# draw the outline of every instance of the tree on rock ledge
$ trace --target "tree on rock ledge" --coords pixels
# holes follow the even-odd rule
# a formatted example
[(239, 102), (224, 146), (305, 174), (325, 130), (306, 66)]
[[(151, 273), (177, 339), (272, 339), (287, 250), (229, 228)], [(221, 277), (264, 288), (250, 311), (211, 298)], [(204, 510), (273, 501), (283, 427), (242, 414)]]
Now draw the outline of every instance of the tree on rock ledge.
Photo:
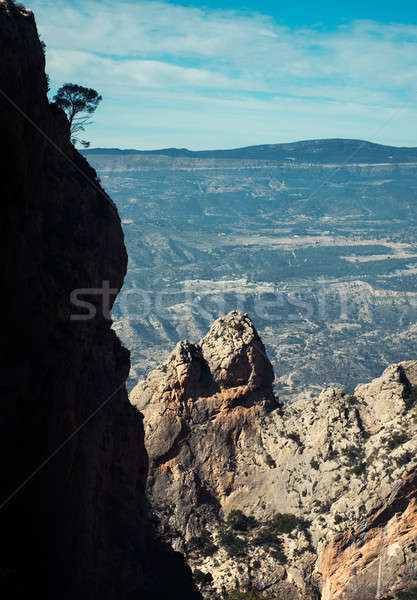
[(71, 134), (71, 140), (73, 144), (80, 143), (85, 147), (89, 147), (89, 142), (79, 139), (77, 134), (85, 131), (85, 127), (91, 123), (91, 114), (94, 113), (102, 99), (96, 90), (71, 83), (65, 83), (58, 91), (53, 99), (56, 105), (64, 110), (69, 121)]

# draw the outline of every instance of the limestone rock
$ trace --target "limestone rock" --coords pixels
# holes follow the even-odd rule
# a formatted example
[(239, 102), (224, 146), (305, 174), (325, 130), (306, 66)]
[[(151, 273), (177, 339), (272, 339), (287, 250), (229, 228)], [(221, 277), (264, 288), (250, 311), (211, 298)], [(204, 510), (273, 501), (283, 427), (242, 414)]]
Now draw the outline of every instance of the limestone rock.
[[(358, 386), (353, 396), (334, 388), (324, 390), (315, 398), (303, 398), (282, 407), (272, 396), (272, 370), (256, 331), (247, 315), (232, 313), (215, 322), (206, 336), (197, 344), (181, 342), (166, 363), (152, 373), (132, 391), (131, 400), (144, 414), (145, 434), (151, 457), (149, 494), (153, 509), (160, 520), (161, 533), (184, 552), (191, 567), (211, 574), (214, 581), (201, 587), (204, 597), (212, 599), (224, 598), (231, 589), (247, 587), (278, 600), (320, 599), (322, 588), (327, 600), (346, 583), (346, 600), (355, 598), (348, 590), (357, 588), (351, 566), (344, 553), (345, 542), (335, 542), (350, 531), (363, 530), (363, 522), (371, 523), (376, 508), (384, 503), (405, 475), (416, 466), (417, 446), (415, 415), (417, 362), (410, 361), (391, 366), (374, 382)], [(398, 585), (396, 556), (402, 555), (404, 545), (392, 521), (390, 551), (384, 555), (392, 575), (380, 589), (383, 594)], [(245, 530), (232, 530), (227, 518), (232, 510), (239, 510), (251, 519), (253, 526)], [(280, 533), (272, 528), (275, 513), (291, 515), (296, 524), (292, 530)], [(208, 553), (194, 544), (202, 534), (210, 536), (214, 548)], [(374, 600), (370, 585), (362, 600)], [(239, 553), (229, 545), (232, 538), (241, 549)], [(233, 536), (225, 539), (224, 530)]]
[(386, 501), (378, 504), (357, 527), (354, 531), (336, 537), (322, 553), (319, 559), (319, 566), (323, 579), (322, 600), (356, 600), (385, 597), (390, 597), (397, 592), (404, 592), (413, 587), (417, 589), (417, 569), (416, 564), (417, 542), (417, 473), (414, 469), (395, 487)]
[(362, 384), (357, 386), (354, 392), (355, 396), (365, 401), (371, 414), (369, 418), (377, 424), (385, 424), (400, 414), (404, 414), (407, 410), (408, 406), (407, 400), (411, 391), (410, 383), (407, 378), (405, 370), (401, 364), (389, 366), (380, 377), (367, 384)]
[[(183, 531), (185, 541), (197, 534), (207, 521), (207, 515), (216, 515), (222, 509), (241, 498), (248, 498), (249, 491), (244, 483), (245, 476), (253, 487), (254, 479), (242, 472), (255, 473), (259, 461), (266, 464), (268, 456), (262, 446), (261, 433), (261, 418), (277, 405), (272, 390), (273, 371), (263, 345), (249, 316), (234, 312), (218, 320), (199, 344), (180, 342), (166, 363), (151, 373), (145, 381), (139, 383), (132, 391), (130, 400), (144, 415), (149, 456), (151, 461), (148, 489), (152, 501), (158, 510), (168, 514), (165, 524), (173, 529)], [(184, 548), (184, 540), (176, 539), (177, 547)]]
[(265, 348), (252, 322), (246, 314), (242, 315), (236, 312), (231, 312), (230, 314), (215, 321), (209, 332), (200, 342), (202, 353), (214, 380), (221, 389), (242, 386), (247, 386), (249, 390), (264, 389), (266, 398), (271, 396), (270, 392), (274, 377), (272, 366), (266, 354)]

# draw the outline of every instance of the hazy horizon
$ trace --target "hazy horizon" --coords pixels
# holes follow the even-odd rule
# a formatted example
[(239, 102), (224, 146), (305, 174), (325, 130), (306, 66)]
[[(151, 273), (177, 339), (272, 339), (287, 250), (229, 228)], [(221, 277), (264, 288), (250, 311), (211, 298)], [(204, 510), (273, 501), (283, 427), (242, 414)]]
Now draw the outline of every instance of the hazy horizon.
[(167, 150), (171, 149), (182, 150), (188, 150), (194, 152), (205, 151), (230, 150), (260, 146), (271, 146), (289, 144), (296, 144), (305, 142), (337, 140), (354, 141), (361, 143), (370, 143), (378, 145), (396, 148), (417, 148), (417, 140), (415, 145), (403, 145), (383, 144), (369, 140), (340, 137), (334, 137), (332, 138), (306, 138), (280, 142), (274, 142), (255, 144), (248, 144), (244, 146), (226, 147), (216, 147), (210, 148), (206, 147), (198, 148), (191, 148), (190, 146), (180, 147), (169, 145), (153, 148), (112, 146), (91, 146), (87, 149), (81, 149), (81, 152), (88, 152), (90, 150), (104, 149), (105, 150), (120, 150), (125, 151), (132, 150), (146, 152), (151, 152), (159, 150)]

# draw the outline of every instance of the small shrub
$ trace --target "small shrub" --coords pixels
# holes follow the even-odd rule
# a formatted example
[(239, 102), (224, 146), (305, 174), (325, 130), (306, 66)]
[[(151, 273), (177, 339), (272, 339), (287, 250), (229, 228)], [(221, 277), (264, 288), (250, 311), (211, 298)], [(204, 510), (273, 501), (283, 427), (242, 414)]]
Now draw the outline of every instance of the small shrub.
[[(311, 533), (307, 527), (303, 529), (302, 530), (308, 543), (308, 546), (310, 550), (314, 551), (313, 545), (312, 542), (312, 537)], [(309, 524), (310, 526), (310, 523)]]
[(400, 456), (395, 458), (396, 461), (398, 466), (403, 466), (407, 464), (412, 460), (413, 456), (413, 455), (410, 451), (406, 451), (405, 453)]
[(289, 533), (299, 526), (300, 521), (295, 515), (291, 514), (286, 514), (276, 513), (270, 522), (270, 526), (273, 531), (281, 533)]
[(238, 537), (234, 532), (229, 529), (224, 529), (226, 530), (221, 531), (218, 539), (219, 543), (226, 551), (231, 557), (236, 557), (244, 555), (246, 549), (246, 545), (245, 541)]
[(203, 529), (199, 536), (192, 537), (189, 543), (191, 549), (196, 551), (205, 556), (210, 556), (214, 554), (219, 548), (214, 544), (211, 534), (207, 529)]
[(278, 538), (276, 533), (269, 527), (263, 527), (257, 534), (253, 540), (253, 544), (257, 546), (264, 546), (269, 547), (271, 546), (282, 547), (282, 541)]
[(338, 453), (334, 448), (330, 448), (326, 458), (328, 459), (326, 460), (333, 460), (338, 457)]
[(352, 395), (347, 395), (346, 398), (346, 402), (351, 405), (355, 405), (358, 404), (358, 400), (356, 396)]
[(253, 540), (253, 544), (257, 546), (261, 546), (268, 550), (270, 554), (280, 562), (285, 564), (286, 560), (286, 557), (283, 551), (282, 546), (282, 540), (277, 537), (277, 533), (270, 527), (263, 527), (258, 533), (256, 537)]
[(198, 569), (195, 569), (193, 573), (193, 577), (196, 584), (200, 586), (201, 585), (202, 586), (209, 585), (213, 580), (211, 573), (205, 573)]
[(405, 443), (409, 440), (409, 435), (404, 432), (393, 432), (392, 437), (387, 440), (387, 444), (390, 449), (393, 450), (401, 445)]
[(348, 464), (353, 466), (355, 462), (362, 459), (363, 453), (363, 449), (359, 449), (354, 446), (351, 446), (346, 449), (345, 454), (348, 460)]
[(232, 510), (227, 517), (226, 522), (228, 527), (236, 531), (247, 531), (252, 528), (256, 526), (256, 519), (252, 516), (246, 516), (242, 511), (238, 510)]
[(320, 466), (319, 462), (314, 458), (310, 461), (310, 466), (315, 470), (319, 470), (319, 466)]
[(276, 468), (276, 463), (274, 459), (268, 454), (266, 456), (266, 464), (271, 468)]
[(364, 473), (366, 472), (366, 467), (365, 463), (361, 462), (354, 466), (350, 469), (350, 473), (355, 474), (353, 475), (359, 476)]
[(301, 440), (298, 433), (289, 433), (288, 436), (288, 438), (295, 442), (300, 449), (302, 450), (304, 449), (304, 445)]
[(275, 549), (275, 548), (270, 551), (271, 556), (277, 560), (280, 564), (286, 564), (287, 560), (287, 558), (283, 550), (281, 549)]
[(327, 501), (320, 504), (319, 505), (319, 513), (323, 513), (321, 514), (327, 513), (329, 512), (332, 505), (332, 503), (331, 501)]
[(334, 520), (335, 524), (339, 524), (340, 523), (344, 520), (342, 516), (340, 514), (336, 514), (334, 517)]
[(2, 590), (6, 588), (8, 583), (9, 583), (16, 579), (17, 575), (17, 572), (13, 569), (11, 569), (7, 567), (0, 567), (0, 589)]

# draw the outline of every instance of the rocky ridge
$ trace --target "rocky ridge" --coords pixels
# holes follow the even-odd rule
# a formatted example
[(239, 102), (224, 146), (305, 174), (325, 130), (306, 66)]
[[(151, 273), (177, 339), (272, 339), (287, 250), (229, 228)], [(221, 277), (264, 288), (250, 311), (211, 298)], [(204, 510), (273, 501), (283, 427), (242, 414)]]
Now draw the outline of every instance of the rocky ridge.
[[(266, 597), (284, 599), (333, 598), (373, 600), (411, 586), (410, 570), (416, 541), (414, 511), (417, 428), (415, 416), (417, 362), (405, 362), (388, 367), (381, 376), (370, 383), (357, 386), (352, 396), (334, 388), (323, 390), (317, 398), (303, 399), (282, 407), (272, 394), (272, 368), (250, 317), (234, 312), (215, 322), (208, 333), (198, 344), (180, 342), (166, 363), (154, 371), (131, 392), (131, 402), (143, 412), (151, 465), (148, 483), (149, 496), (163, 536), (186, 555), (206, 598), (226, 597), (232, 589), (252, 589)], [(380, 551), (381, 519), (385, 514), (383, 558)], [(382, 559), (386, 576), (377, 578)], [(407, 507), (403, 515), (397, 507)]]
[[(147, 380), (138, 384), (131, 393), (130, 400), (145, 416), (147, 431), (147, 445), (151, 466), (148, 487), (151, 501), (159, 506), (161, 511), (170, 511), (168, 522), (189, 537), (197, 534), (206, 520), (207, 513), (215, 515), (220, 507), (234, 501), (241, 492), (236, 482), (242, 475), (242, 470), (250, 470), (255, 477), (256, 465), (252, 459), (252, 449), (261, 446), (261, 433), (259, 419), (276, 406), (272, 390), (273, 372), (262, 342), (247, 315), (231, 314), (217, 321), (198, 345), (185, 341), (178, 344), (166, 363), (150, 374)], [(179, 549), (185, 549), (178, 539), (174, 545)]]

